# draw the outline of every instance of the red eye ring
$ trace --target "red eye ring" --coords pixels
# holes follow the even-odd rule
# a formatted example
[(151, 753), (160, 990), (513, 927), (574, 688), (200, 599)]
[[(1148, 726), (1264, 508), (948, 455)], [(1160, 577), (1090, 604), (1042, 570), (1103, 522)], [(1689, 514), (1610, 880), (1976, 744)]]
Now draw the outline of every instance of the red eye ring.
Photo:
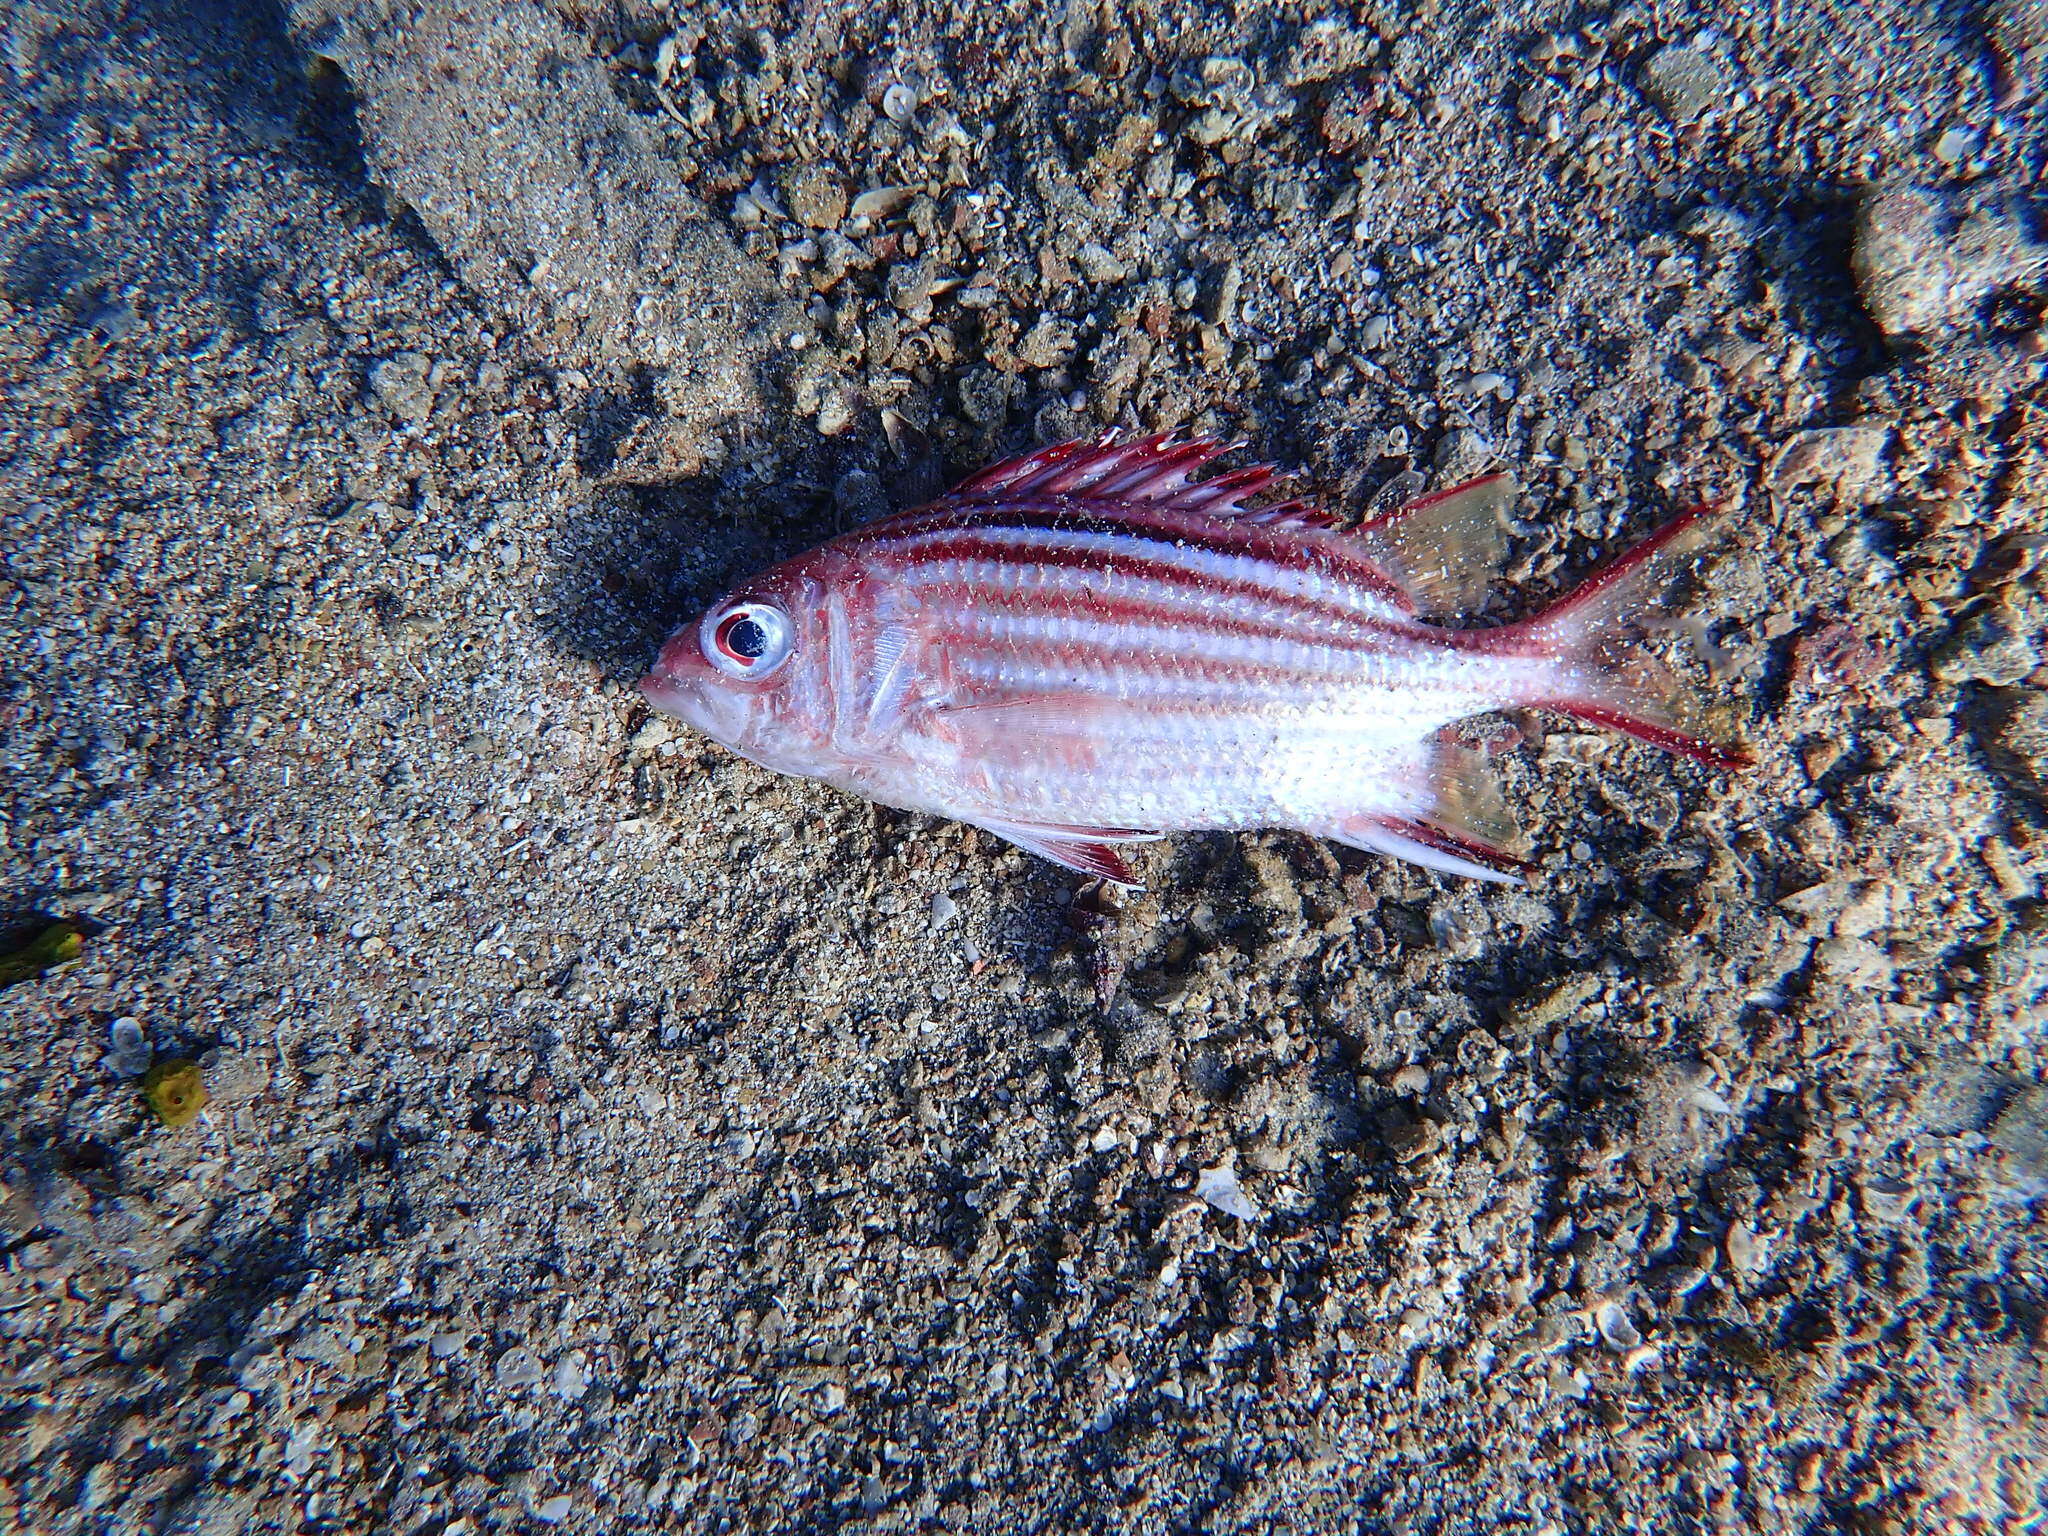
[(740, 680), (758, 680), (774, 673), (787, 659), (793, 647), (793, 627), (783, 610), (765, 602), (744, 602), (709, 615), (702, 630), (702, 648), (707, 660), (724, 675)]
[(750, 666), (761, 659), (768, 646), (767, 633), (754, 618), (744, 613), (734, 613), (721, 622), (715, 634), (715, 642), (728, 658), (744, 666)]

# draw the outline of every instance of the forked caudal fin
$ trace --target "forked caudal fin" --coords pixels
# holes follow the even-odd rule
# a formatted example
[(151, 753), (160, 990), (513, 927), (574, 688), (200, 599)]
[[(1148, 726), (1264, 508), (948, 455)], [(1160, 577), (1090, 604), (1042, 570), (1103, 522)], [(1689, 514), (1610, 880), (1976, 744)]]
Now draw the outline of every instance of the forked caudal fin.
[(1752, 766), (1755, 760), (1744, 747), (1718, 744), (1712, 717), (1690, 688), (1645, 648), (1636, 625), (1658, 586), (1675, 573), (1678, 560), (1694, 551), (1714, 512), (1700, 507), (1684, 513), (1603, 566), (1554, 606), (1503, 633), (1529, 649), (1562, 661), (1563, 690), (1533, 703), (1627, 734), (1708, 765), (1728, 769)]

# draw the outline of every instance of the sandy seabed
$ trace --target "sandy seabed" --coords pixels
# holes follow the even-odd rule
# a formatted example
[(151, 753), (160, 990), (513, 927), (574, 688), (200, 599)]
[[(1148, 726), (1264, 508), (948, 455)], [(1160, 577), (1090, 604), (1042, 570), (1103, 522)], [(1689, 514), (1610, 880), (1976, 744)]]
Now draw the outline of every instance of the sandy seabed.
[[(2045, 1514), (2048, 804), (2048, 329), (2048, 7), (1863, 4), (834, 5), (13, 0), (0, 33), (0, 916), (80, 925), (79, 955), (0, 994), (0, 1528), (42, 1532), (938, 1531), (981, 1532), (2028, 1532)], [(1731, 777), (1536, 714), (1486, 727), (1539, 868), (1524, 889), (1476, 885), (1276, 832), (1179, 837), (1144, 853), (1147, 888), (1117, 902), (988, 837), (768, 775), (649, 713), (632, 686), (662, 635), (734, 579), (1010, 452), (1109, 426), (1241, 436), (1346, 518), (1499, 463), (1523, 479), (1509, 567), (1479, 621), (1525, 613), (1683, 503), (1722, 501), (1728, 530), (1653, 642), (1721, 706), (1760, 764)], [(209, 1103), (183, 1126), (152, 1109), (145, 1068), (196, 1062)]]

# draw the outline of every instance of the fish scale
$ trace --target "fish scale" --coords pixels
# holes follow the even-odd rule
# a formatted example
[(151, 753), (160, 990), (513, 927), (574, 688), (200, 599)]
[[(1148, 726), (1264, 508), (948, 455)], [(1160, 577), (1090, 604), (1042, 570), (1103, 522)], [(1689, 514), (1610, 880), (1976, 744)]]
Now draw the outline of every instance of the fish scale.
[(1443, 726), (1495, 708), (1540, 705), (1613, 727), (1700, 761), (1732, 768), (1747, 757), (1708, 738), (1704, 711), (1629, 633), (1671, 557), (1688, 548), (1702, 513), (1683, 514), (1536, 617), (1495, 629), (1457, 629), (1421, 617), (1474, 602), (1497, 571), (1512, 480), (1498, 474), (1421, 499), (1352, 531), (1298, 500), (1256, 504), (1276, 473), (1264, 465), (1198, 480), (1223, 445), (1163, 436), (1065, 443), (991, 467), (929, 506), (850, 532), (748, 581), (670, 639), (642, 687), (651, 699), (744, 756), (887, 803), (972, 822), (1081, 872), (1130, 881), (1121, 843), (1171, 831), (1283, 825), (1480, 878), (1512, 878), (1525, 864), (1482, 762), (1441, 738)]

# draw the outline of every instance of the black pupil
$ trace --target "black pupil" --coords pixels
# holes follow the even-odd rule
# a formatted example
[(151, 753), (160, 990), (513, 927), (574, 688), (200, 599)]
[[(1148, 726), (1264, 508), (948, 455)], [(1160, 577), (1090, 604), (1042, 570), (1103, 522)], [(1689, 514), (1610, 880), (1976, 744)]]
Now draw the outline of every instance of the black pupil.
[(768, 649), (769, 637), (763, 626), (751, 618), (742, 618), (734, 622), (727, 631), (726, 644), (731, 654), (749, 660), (759, 659)]

